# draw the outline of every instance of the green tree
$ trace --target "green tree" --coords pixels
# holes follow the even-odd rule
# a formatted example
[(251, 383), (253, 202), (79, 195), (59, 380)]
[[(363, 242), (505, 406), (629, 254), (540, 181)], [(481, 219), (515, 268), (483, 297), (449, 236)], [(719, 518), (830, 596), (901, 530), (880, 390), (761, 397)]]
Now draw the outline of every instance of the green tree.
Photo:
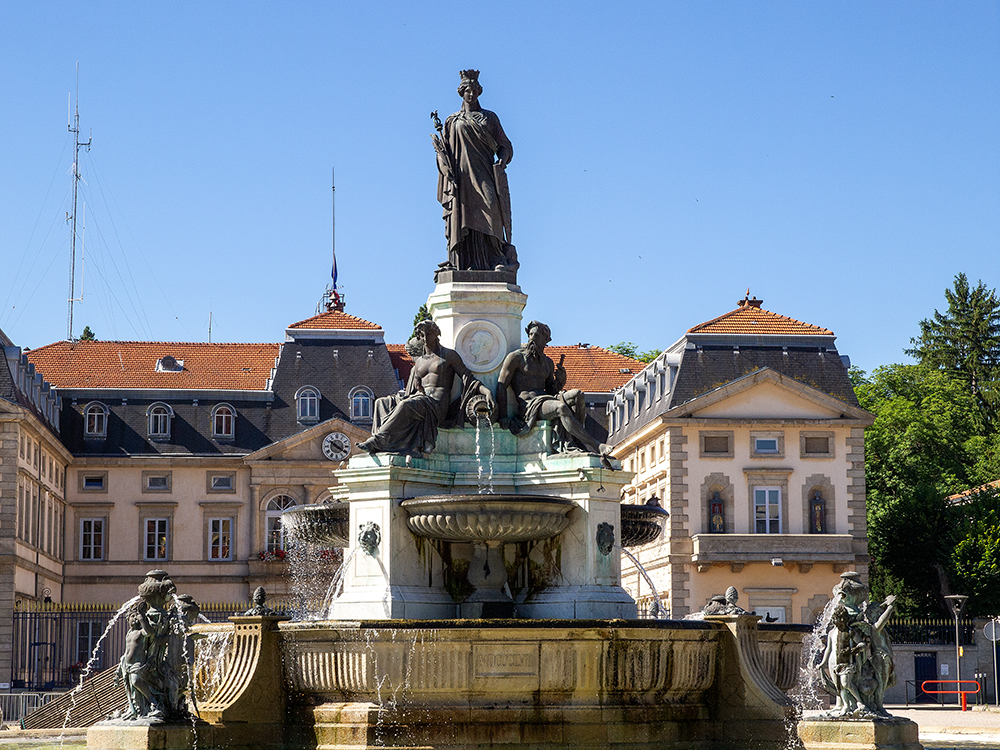
[(942, 596), (947, 593), (954, 537), (953, 519), (944, 500), (948, 495), (970, 488), (972, 460), (969, 451), (969, 439), (979, 434), (980, 422), (975, 400), (958, 379), (945, 372), (923, 365), (892, 365), (877, 368), (870, 377), (861, 379), (855, 389), (860, 405), (875, 415), (875, 422), (865, 433), (869, 550), (872, 559), (871, 586), (877, 596), (898, 595), (901, 614), (937, 614), (943, 607)]
[(935, 309), (933, 317), (920, 321), (920, 335), (910, 341), (914, 347), (905, 351), (920, 363), (958, 376), (975, 399), (988, 431), (993, 431), (997, 414), (998, 384), (1000, 377), (1000, 299), (994, 289), (988, 289), (981, 279), (972, 289), (965, 274), (960, 272), (955, 278), (953, 288), (944, 290), (948, 308), (944, 314)]
[(79, 338), (80, 341), (93, 341), (97, 340), (95, 335), (89, 326), (85, 326)]
[(1000, 492), (994, 487), (986, 487), (974, 493), (966, 500), (952, 507), (959, 539), (951, 556), (956, 587), (970, 596), (968, 611), (972, 615), (993, 615), (1000, 611)]
[(622, 342), (609, 346), (607, 349), (620, 354), (645, 363), (651, 362), (662, 353), (663, 349), (653, 349), (642, 352), (638, 351), (637, 346), (634, 342)]
[(426, 304), (422, 304), (419, 309), (413, 320), (413, 325), (416, 329), (417, 324), (424, 320), (430, 320), (433, 318), (429, 312)]

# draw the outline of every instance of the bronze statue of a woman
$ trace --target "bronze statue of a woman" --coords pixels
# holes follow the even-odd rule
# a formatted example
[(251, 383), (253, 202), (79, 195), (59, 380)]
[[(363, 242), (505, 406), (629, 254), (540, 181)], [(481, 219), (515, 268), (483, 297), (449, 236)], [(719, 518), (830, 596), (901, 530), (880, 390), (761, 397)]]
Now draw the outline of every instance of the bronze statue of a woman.
[(513, 149), (496, 114), (479, 106), (479, 97), (483, 90), (478, 80), (479, 70), (462, 70), (458, 93), (464, 99), (461, 109), (448, 117), (442, 128), (436, 112), (431, 114), (440, 135), (433, 136), (439, 172), (438, 199), (442, 203), (448, 244), (448, 262), (441, 265), (443, 269), (468, 270), (516, 270), (516, 254), (511, 243), (510, 201), (505, 170), (513, 155)]

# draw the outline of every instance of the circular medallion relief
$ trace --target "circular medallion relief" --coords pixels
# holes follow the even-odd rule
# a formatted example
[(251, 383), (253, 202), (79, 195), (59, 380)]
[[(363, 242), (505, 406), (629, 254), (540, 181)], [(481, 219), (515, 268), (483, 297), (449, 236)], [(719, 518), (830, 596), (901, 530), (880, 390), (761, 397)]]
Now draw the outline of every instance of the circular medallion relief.
[(466, 365), (472, 372), (479, 373), (491, 371), (500, 365), (507, 352), (507, 343), (506, 338), (500, 328), (490, 321), (484, 320), (475, 320), (468, 323), (460, 330), (456, 340), (456, 347)]
[(342, 461), (351, 453), (351, 444), (349, 438), (341, 432), (332, 432), (325, 437), (322, 443), (322, 449), (325, 456), (332, 461)]

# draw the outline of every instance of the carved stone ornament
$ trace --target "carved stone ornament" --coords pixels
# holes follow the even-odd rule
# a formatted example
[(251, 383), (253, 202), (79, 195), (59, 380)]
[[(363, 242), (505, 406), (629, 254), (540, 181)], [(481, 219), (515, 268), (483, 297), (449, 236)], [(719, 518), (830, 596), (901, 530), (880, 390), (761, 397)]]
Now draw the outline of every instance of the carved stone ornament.
[(462, 327), (456, 338), (456, 347), (469, 370), (476, 373), (488, 372), (498, 368), (507, 352), (507, 343), (506, 338), (500, 328), (492, 322), (485, 320), (474, 320)]
[(266, 606), (266, 592), (263, 586), (259, 586), (254, 591), (252, 595), (253, 606), (242, 614), (245, 616), (273, 616), (278, 614), (276, 611)]
[(599, 552), (605, 556), (609, 556), (615, 544), (615, 534), (613, 525), (602, 521), (598, 526), (596, 536), (596, 541)]
[(381, 541), (381, 533), (380, 528), (377, 523), (370, 522), (359, 525), (358, 543), (364, 552), (371, 556), (375, 556)]

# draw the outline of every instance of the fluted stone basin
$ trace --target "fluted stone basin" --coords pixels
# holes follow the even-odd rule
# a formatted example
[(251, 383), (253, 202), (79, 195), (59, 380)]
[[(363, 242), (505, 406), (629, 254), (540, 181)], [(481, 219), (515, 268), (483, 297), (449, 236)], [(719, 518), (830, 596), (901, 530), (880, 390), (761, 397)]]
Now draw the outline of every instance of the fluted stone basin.
[(656, 505), (638, 505), (622, 504), (620, 508), (621, 516), (621, 546), (628, 548), (644, 545), (655, 540), (661, 535), (664, 521), (669, 515), (668, 511)]
[(548, 496), (489, 494), (418, 497), (403, 501), (402, 506), (408, 514), (408, 526), (413, 533), (422, 537), (456, 543), (473, 543), (474, 554), (469, 566), (467, 577), (475, 592), (460, 604), (460, 616), (474, 618), (515, 616), (515, 607), (505, 586), (508, 578), (503, 555), (503, 543), (536, 541), (556, 537), (570, 525), (568, 514), (577, 505), (570, 499)]
[(569, 526), (568, 512), (576, 505), (572, 500), (558, 497), (496, 494), (456, 495), (419, 497), (403, 501), (402, 506), (408, 513), (408, 527), (418, 536), (454, 542), (525, 542), (555, 537)]
[(284, 531), (297, 540), (329, 547), (349, 547), (349, 505), (345, 503), (325, 503), (321, 504), (301, 506), (287, 509), (282, 514), (281, 520)]

